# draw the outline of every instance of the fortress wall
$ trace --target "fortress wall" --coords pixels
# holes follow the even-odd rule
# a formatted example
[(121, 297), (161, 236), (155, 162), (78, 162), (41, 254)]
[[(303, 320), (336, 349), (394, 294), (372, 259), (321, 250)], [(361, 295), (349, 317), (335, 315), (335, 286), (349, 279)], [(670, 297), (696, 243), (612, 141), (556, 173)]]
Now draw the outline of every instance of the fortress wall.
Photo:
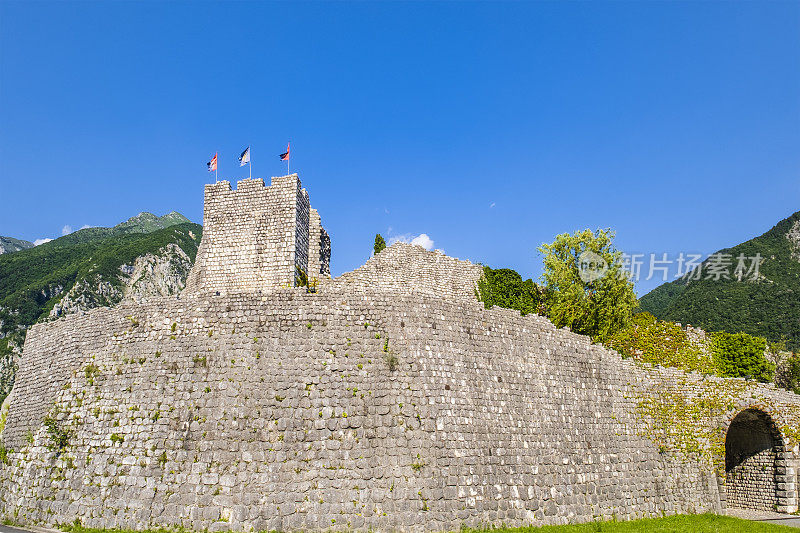
[[(31, 387), (17, 389), (4, 436), (16, 442), (9, 466), (0, 466), (0, 513), (24, 523), (67, 523), (79, 516), (85, 526), (138, 528), (167, 524), (209, 530), (362, 528), (412, 530), (458, 529), (460, 525), (548, 523), (719, 509), (720, 496), (715, 474), (704, 466), (658, 449), (635, 412), (638, 391), (697, 384), (704, 378), (669, 369), (646, 370), (539, 317), (430, 296), (366, 290), (354, 294), (347, 283), (332, 284), (316, 295), (289, 288), (261, 298), (253, 294), (154, 300), (141, 306), (125, 305), (37, 326), (25, 350), (20, 377), (49, 362), (61, 368), (49, 381), (57, 408), (49, 411), (70, 434), (69, 444), (61, 455), (48, 448), (49, 434), (35, 413), (19, 416), (39, 392)], [(779, 402), (796, 403), (796, 396), (762, 385), (752, 387)], [(17, 437), (33, 421), (34, 443), (20, 443)], [(84, 369), (90, 362), (101, 369), (90, 384)], [(735, 405), (752, 403), (748, 389)], [(399, 359), (394, 371), (386, 361), (390, 353)], [(55, 340), (68, 334), (81, 342)], [(722, 421), (700, 420), (711, 427)]]

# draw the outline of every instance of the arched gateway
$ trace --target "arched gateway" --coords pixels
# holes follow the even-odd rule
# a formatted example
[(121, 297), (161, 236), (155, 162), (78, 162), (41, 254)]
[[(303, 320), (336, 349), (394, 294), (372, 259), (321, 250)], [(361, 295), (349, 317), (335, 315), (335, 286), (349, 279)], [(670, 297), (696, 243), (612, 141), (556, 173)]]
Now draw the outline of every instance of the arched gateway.
[(787, 503), (781, 501), (778, 488), (783, 476), (779, 475), (778, 464), (783, 461), (784, 443), (780, 432), (769, 415), (759, 409), (746, 409), (738, 414), (731, 422), (727, 432), (725, 444), (726, 496), (726, 506), (759, 510), (775, 510)]

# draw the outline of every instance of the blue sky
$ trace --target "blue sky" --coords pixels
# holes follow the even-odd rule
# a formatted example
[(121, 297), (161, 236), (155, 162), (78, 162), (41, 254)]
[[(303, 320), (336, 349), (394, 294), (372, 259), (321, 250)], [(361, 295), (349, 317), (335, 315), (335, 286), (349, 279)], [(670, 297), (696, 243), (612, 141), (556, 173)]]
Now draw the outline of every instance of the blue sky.
[[(615, 3), (305, 3), (5, 2), (0, 7), (0, 234), (31, 240), (59, 236), (64, 226), (111, 225), (145, 210), (162, 214), (176, 209), (199, 223), (202, 219), (202, 185), (210, 179), (204, 165), (215, 151), (220, 152), (220, 178), (240, 179), (248, 174), (235, 163), (238, 152), (251, 143), (254, 176), (281, 175), (285, 169), (277, 156), (291, 139), (292, 161), (333, 239), (333, 273), (354, 269), (369, 257), (375, 233), (412, 237), (424, 233), (449, 255), (516, 269), (527, 277), (540, 275), (539, 245), (560, 233), (590, 227), (614, 227), (619, 249), (640, 253), (712, 252), (762, 233), (800, 206), (800, 3), (667, 2)], [(653, 280), (636, 285), (641, 294), (658, 284)]]

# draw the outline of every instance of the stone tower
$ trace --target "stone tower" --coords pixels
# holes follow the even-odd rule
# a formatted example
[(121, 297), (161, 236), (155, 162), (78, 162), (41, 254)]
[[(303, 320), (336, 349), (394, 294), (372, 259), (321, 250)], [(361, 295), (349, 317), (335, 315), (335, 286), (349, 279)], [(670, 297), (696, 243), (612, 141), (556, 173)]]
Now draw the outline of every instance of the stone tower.
[(310, 207), (309, 195), (301, 185), (298, 174), (272, 178), (271, 186), (265, 186), (263, 179), (245, 179), (238, 182), (235, 191), (227, 180), (205, 185), (203, 235), (194, 266), (187, 282), (187, 290), (191, 293), (213, 292), (222, 294), (236, 292), (270, 292), (278, 288), (296, 285), (298, 271), (306, 273), (309, 279), (329, 276), (330, 238), (322, 226), (318, 212)]

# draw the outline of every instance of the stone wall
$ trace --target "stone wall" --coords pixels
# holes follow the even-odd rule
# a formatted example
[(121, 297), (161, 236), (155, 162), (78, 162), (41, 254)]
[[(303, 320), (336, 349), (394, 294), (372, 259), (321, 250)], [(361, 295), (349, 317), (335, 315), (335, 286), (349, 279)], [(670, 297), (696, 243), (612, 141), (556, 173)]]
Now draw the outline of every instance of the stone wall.
[[(402, 288), (372, 276), (402, 253), (439, 281), (440, 255), (397, 245), (390, 253), (315, 294), (288, 288), (262, 296), (252, 293), (167, 299), (103, 310), (35, 327), (26, 348), (3, 441), (15, 450), (0, 471), (0, 513), (23, 523), (51, 525), (80, 518), (86, 526), (140, 528), (162, 525), (215, 530), (315, 529), (454, 530), (464, 524), (535, 524), (719, 510), (721, 493), (714, 470), (657, 447), (636, 410), (641, 391), (701, 383), (705, 378), (669, 369), (645, 369), (568, 331), (556, 329), (546, 319), (497, 308), (485, 310), (478, 301), (452, 299)], [(754, 383), (734, 402), (731, 417), (757, 393), (778, 405), (796, 403), (796, 395)], [(42, 420), (47, 413), (69, 437), (69, 444), (59, 452)], [(51, 363), (59, 372), (32, 378)], [(710, 419), (697, 421), (712, 428), (725, 422)]]

